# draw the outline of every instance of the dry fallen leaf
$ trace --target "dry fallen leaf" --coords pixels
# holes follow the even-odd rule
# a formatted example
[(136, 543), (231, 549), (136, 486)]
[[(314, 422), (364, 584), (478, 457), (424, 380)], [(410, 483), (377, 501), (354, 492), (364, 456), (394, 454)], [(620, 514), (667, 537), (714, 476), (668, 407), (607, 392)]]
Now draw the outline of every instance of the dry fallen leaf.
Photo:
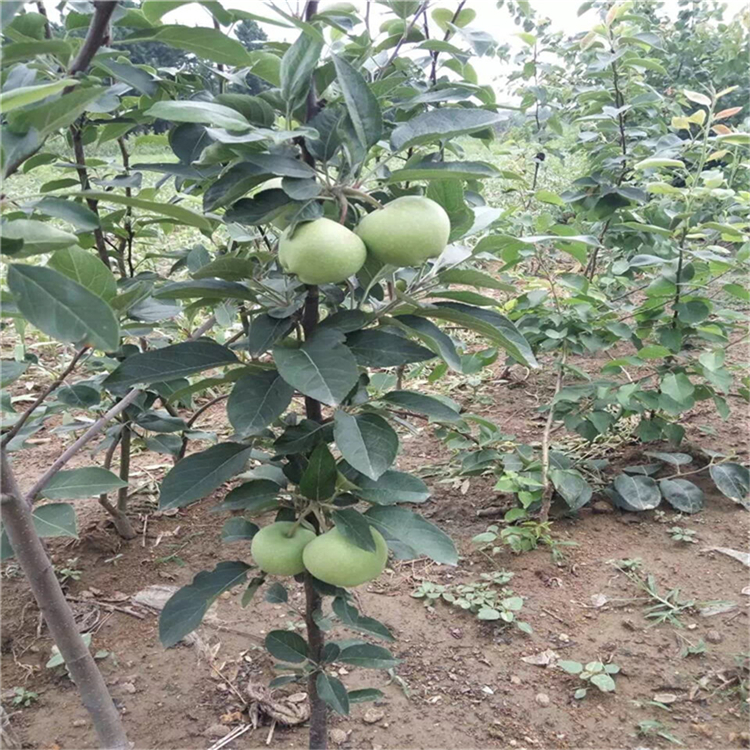
[(548, 649), (542, 652), (522, 658), (522, 661), (528, 664), (539, 666), (553, 666), (559, 658), (559, 656), (555, 651)]

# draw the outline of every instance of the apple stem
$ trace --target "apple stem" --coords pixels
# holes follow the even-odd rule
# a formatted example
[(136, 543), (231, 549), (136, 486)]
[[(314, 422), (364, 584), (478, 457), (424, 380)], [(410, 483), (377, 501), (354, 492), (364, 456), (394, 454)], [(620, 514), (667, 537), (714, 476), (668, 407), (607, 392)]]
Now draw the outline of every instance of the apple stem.
[(358, 198), (363, 201), (367, 202), (379, 209), (383, 209), (384, 205), (379, 201), (367, 193), (353, 188), (344, 188), (343, 193), (349, 196)]

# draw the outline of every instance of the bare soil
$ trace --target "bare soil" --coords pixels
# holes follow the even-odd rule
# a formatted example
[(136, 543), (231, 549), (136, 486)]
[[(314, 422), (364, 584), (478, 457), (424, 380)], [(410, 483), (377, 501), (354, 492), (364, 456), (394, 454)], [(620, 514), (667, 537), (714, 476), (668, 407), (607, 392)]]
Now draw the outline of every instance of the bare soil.
[[(355, 705), (349, 718), (332, 717), (333, 743), (348, 748), (626, 748), (670, 746), (665, 737), (637, 735), (638, 724), (654, 720), (690, 749), (748, 747), (748, 703), (737, 661), (748, 652), (748, 573), (741, 563), (709, 548), (747, 549), (748, 513), (704, 482), (708, 507), (678, 524), (696, 530), (698, 544), (673, 543), (665, 529), (675, 524), (674, 513), (626, 514), (601, 505), (553, 524), (554, 538), (575, 543), (557, 564), (546, 547), (518, 556), (506, 551), (491, 559), (475, 550), (470, 540), (494, 520), (476, 512), (502, 503), (490, 477), (450, 479), (450, 454), (426, 426), (418, 436), (405, 439), (400, 466), (421, 472), (435, 494), (420, 510), (452, 535), (463, 557), (457, 569), (423, 561), (393, 564), (380, 579), (356, 590), (362, 611), (385, 622), (398, 638), (391, 648), (401, 661), (394, 680), (384, 672), (357, 670), (342, 677), (350, 688), (373, 686), (385, 692), (381, 703)], [(209, 512), (226, 487), (211, 499), (173, 515), (141, 514), (139, 538), (121, 547), (101, 525), (104, 517), (95, 501), (85, 503), (84, 535), (76, 547), (54, 542), (48, 545), (58, 566), (75, 557), (82, 577), (66, 586), (83, 626), (93, 630), (93, 650), (110, 652), (99, 662), (136, 748), (208, 748), (226, 732), (247, 722), (246, 685), (265, 685), (273, 675), (272, 661), (259, 642), (267, 631), (300, 622), (286, 607), (257, 600), (243, 611), (236, 591), (218, 600), (218, 624), (200, 628), (198, 645), (161, 648), (155, 614), (139, 618), (111, 606), (128, 608), (127, 597), (152, 584), (184, 585), (198, 572), (223, 560), (249, 559), (247, 547), (219, 543), (219, 530), (225, 517)], [(2, 694), (13, 728), (27, 748), (95, 748), (95, 734), (70, 680), (45, 667), (52, 645), (22, 576), (11, 562), (2, 567)], [(439, 583), (468, 582), (498, 568), (514, 572), (511, 588), (526, 599), (522, 617), (534, 627), (531, 635), (485, 623), (442, 602), (431, 611), (410, 595), (423, 580)], [(552, 387), (548, 373), (509, 381), (499, 379), (499, 369), (476, 389), (457, 389), (450, 394), (501, 425), (502, 430), (532, 442), (542, 434), (536, 407), (549, 397)], [(645, 618), (643, 593), (607, 561), (641, 557), (642, 569), (654, 575), (661, 592), (679, 587), (680, 598), (697, 604), (682, 616), (682, 628), (667, 623), (653, 628)], [(614, 695), (591, 690), (584, 700), (572, 699), (579, 681), (560, 670), (522, 661), (549, 648), (562, 659), (611, 661), (621, 666)], [(735, 399), (736, 413), (726, 424), (701, 404), (684, 422), (690, 440), (716, 450), (732, 449), (747, 457), (745, 410)], [(307, 725), (290, 728), (263, 722), (226, 746), (231, 749), (307, 746)], [(45, 430), (35, 436), (45, 442), (13, 455), (15, 465), (26, 487), (68, 440)], [(161, 477), (170, 464), (165, 457), (145, 453), (134, 458), (136, 484)], [(625, 444), (612, 457), (614, 467), (645, 461), (638, 446)], [(30, 708), (13, 707), (10, 693), (18, 685), (39, 694)], [(701, 616), (699, 604), (719, 599), (737, 605), (720, 615)], [(198, 422), (217, 430), (224, 410), (220, 404)], [(683, 658), (681, 651), (704, 640), (706, 653)], [(303, 592), (293, 583), (291, 603), (300, 608)], [(280, 689), (281, 697), (301, 688)]]

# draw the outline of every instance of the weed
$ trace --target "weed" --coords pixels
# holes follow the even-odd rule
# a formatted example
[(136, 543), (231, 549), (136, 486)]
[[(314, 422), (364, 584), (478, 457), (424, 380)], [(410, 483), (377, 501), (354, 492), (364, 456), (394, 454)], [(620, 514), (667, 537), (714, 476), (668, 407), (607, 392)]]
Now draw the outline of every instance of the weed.
[[(554, 562), (560, 562), (564, 556), (561, 548), (567, 546), (578, 546), (573, 542), (555, 540), (551, 534), (551, 522), (539, 522), (530, 518), (516, 525), (508, 526), (502, 530), (495, 524), (489, 526), (486, 531), (475, 536), (472, 541), (480, 551), (485, 552), (489, 549), (492, 555), (496, 555), (504, 548), (500, 545), (507, 545), (514, 553), (518, 554), (536, 549), (540, 545), (549, 546)], [(525, 512), (520, 509), (513, 509), (519, 512), (526, 516)]]
[(700, 639), (697, 644), (693, 645), (687, 639), (683, 639), (684, 645), (679, 655), (683, 658), (687, 658), (691, 656), (696, 656), (705, 654), (707, 650), (706, 642), (702, 639)]
[(679, 628), (683, 627), (680, 617), (684, 612), (693, 608), (696, 600), (683, 600), (679, 597), (681, 593), (679, 588), (673, 588), (664, 593), (659, 592), (658, 585), (653, 574), (648, 573), (644, 576), (639, 575), (641, 560), (636, 566), (634, 560), (611, 561), (615, 568), (621, 572), (634, 584), (645, 593), (653, 603), (645, 608), (644, 615), (647, 619), (652, 621), (650, 625), (657, 625), (667, 622)]
[(583, 664), (579, 662), (567, 660), (557, 661), (557, 666), (570, 675), (576, 675), (588, 685), (578, 689), (574, 692), (574, 698), (579, 700), (585, 698), (589, 689), (590, 685), (594, 685), (601, 692), (605, 693), (614, 692), (616, 687), (613, 675), (619, 673), (620, 667), (613, 663), (605, 664), (599, 661), (593, 661)]
[(656, 736), (665, 739), (674, 744), (682, 746), (684, 744), (670, 732), (668, 727), (661, 722), (654, 720), (647, 720), (639, 722), (637, 729), (638, 735), (644, 737), (651, 737)]
[(28, 690), (23, 687), (18, 686), (13, 689), (14, 696), (12, 701), (13, 705), (18, 706), (29, 707), (38, 700), (38, 693)]
[(690, 543), (697, 543), (695, 537), (697, 532), (691, 529), (687, 529), (679, 526), (674, 526), (667, 529), (667, 533), (669, 533), (672, 540), (677, 542)]
[(424, 581), (412, 592), (412, 597), (424, 599), (424, 605), (432, 609), (435, 602), (441, 599), (460, 609), (473, 612), (480, 621), (496, 621), (500, 624), (514, 624), (525, 633), (529, 634), (533, 631), (528, 623), (517, 620), (517, 615), (523, 607), (524, 601), (523, 597), (514, 594), (512, 590), (505, 587), (514, 574), (506, 571), (480, 575), (483, 580), (464, 584), (442, 585)]
[(82, 577), (83, 571), (77, 568), (78, 558), (72, 558), (67, 560), (64, 566), (55, 566), (55, 572), (62, 586), (63, 585), (70, 581), (79, 581)]

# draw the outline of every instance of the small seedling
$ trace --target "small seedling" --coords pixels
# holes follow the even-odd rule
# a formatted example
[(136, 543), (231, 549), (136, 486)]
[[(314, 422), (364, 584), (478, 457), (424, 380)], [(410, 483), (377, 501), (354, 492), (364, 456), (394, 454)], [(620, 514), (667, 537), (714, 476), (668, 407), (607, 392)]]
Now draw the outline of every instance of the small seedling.
[[(65, 670), (70, 678), (70, 674), (64, 659), (57, 646), (52, 646), (51, 653), (49, 660), (45, 665), (47, 669), (57, 669), (65, 666)], [(94, 658), (98, 660), (104, 659), (111, 655), (111, 652), (106, 650), (99, 650), (94, 654)], [(92, 638), (91, 632), (81, 635), (85, 645), (90, 649)], [(62, 675), (62, 670), (59, 671)]]
[(673, 541), (685, 543), (697, 543), (697, 540), (694, 538), (697, 532), (691, 529), (687, 529), (679, 526), (674, 526), (666, 530), (668, 531)]
[(643, 737), (656, 736), (663, 738), (674, 744), (682, 746), (685, 744), (675, 737), (663, 723), (656, 720), (645, 720), (638, 723), (638, 735)]
[(481, 574), (482, 580), (466, 584), (442, 585), (424, 581), (412, 592), (412, 597), (423, 599), (426, 607), (433, 609), (434, 603), (441, 599), (460, 609), (473, 612), (480, 621), (496, 621), (500, 624), (514, 624), (525, 633), (532, 633), (529, 623), (517, 620), (517, 614), (523, 607), (524, 601), (523, 597), (515, 595), (512, 590), (505, 587), (514, 574), (506, 571), (499, 571), (488, 574)]
[(695, 600), (683, 600), (679, 597), (681, 593), (679, 588), (674, 588), (663, 594), (659, 592), (655, 577), (651, 574), (646, 574), (644, 578), (639, 573), (641, 565), (641, 560), (617, 560), (612, 562), (615, 568), (624, 574), (632, 583), (645, 592), (650, 599), (655, 603), (645, 608), (644, 616), (651, 621), (651, 625), (657, 625), (667, 622), (679, 628), (683, 627), (680, 617), (684, 612), (694, 607)]
[(18, 686), (13, 689), (14, 695), (12, 703), (16, 706), (30, 707), (32, 703), (36, 702), (38, 699), (38, 694), (35, 692), (27, 690), (22, 687)]
[(61, 584), (63, 585), (69, 581), (78, 581), (81, 579), (83, 571), (77, 568), (78, 558), (72, 558), (67, 560), (66, 564), (63, 566), (55, 567), (56, 574)]
[(687, 658), (691, 656), (696, 656), (705, 654), (707, 650), (706, 642), (701, 638), (696, 645), (692, 645), (689, 641), (685, 640), (685, 644), (679, 655), (683, 658)]
[[(490, 525), (485, 532), (475, 536), (472, 541), (481, 552), (490, 551), (492, 555), (496, 555), (503, 550), (502, 544), (508, 546), (514, 553), (518, 554), (536, 549), (541, 544), (549, 547), (554, 561), (559, 563), (563, 558), (562, 546), (578, 546), (573, 542), (555, 540), (551, 533), (551, 522), (540, 522), (530, 519), (500, 530), (498, 525)], [(506, 520), (518, 520), (527, 514), (520, 509), (514, 509), (508, 513), (517, 514), (511, 519), (506, 514)], [(520, 512), (521, 516), (516, 515)]]
[[(584, 665), (580, 662), (565, 660), (557, 661), (557, 666), (569, 674), (577, 676), (590, 685), (594, 685), (601, 692), (605, 693), (614, 692), (616, 688), (615, 682), (612, 675), (619, 673), (620, 667), (613, 663), (605, 664), (599, 661), (592, 661)], [(586, 698), (589, 686), (575, 690), (574, 698), (578, 700)]]

